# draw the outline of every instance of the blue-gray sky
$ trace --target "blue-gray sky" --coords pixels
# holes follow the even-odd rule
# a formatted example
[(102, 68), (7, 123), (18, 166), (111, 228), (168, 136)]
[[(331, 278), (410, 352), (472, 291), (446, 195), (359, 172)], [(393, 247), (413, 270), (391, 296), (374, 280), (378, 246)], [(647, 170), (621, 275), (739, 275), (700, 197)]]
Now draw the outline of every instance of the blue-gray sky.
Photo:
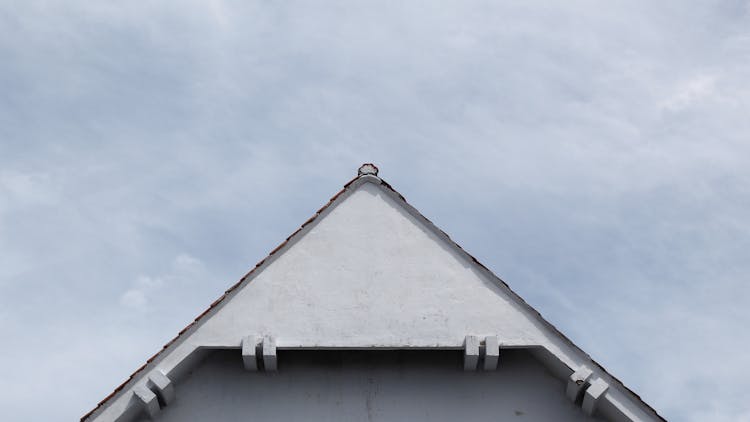
[(328, 199), (367, 160), (379, 164), (382, 176), (430, 219), (505, 280), (548, 319), (671, 421), (750, 421), (750, 306), (750, 4), (746, 1), (585, 1), (303, 2), (157, 1), (153, 2), (13, 1), (0, 1), (0, 336), (0, 403), (5, 421), (73, 420), (89, 410)]

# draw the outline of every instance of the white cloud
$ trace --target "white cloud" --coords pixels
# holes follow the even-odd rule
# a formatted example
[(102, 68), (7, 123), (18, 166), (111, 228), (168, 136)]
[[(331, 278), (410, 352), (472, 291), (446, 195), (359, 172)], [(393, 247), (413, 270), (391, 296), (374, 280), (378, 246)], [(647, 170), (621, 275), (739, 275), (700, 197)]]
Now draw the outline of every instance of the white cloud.
[(120, 299), (120, 303), (124, 306), (137, 309), (142, 310), (144, 309), (147, 303), (146, 295), (144, 291), (136, 288), (131, 288), (122, 295)]
[(154, 276), (141, 275), (136, 278), (129, 289), (120, 296), (120, 304), (126, 307), (143, 311), (148, 310), (153, 300), (169, 295), (178, 297), (184, 295), (195, 284), (202, 281), (207, 281), (211, 279), (203, 263), (199, 260), (185, 253), (176, 256), (173, 260), (169, 269), (164, 273)]
[(712, 75), (699, 75), (679, 84), (670, 98), (663, 102), (662, 107), (672, 111), (680, 111), (692, 105), (697, 102), (705, 99), (713, 95), (716, 90), (716, 76)]
[[(735, 324), (746, 317), (750, 203), (749, 122), (750, 19), (744, 2), (613, 2), (522, 3), (477, 1), (352, 4), (345, 2), (279, 4), (264, 2), (160, 2), (144, 3), (27, 1), (0, 5), (0, 305), (0, 333), (22, 345), (66, 331), (72, 340), (59, 342), (61, 358), (36, 371), (44, 347), (0, 350), (0, 361), (17, 362), (6, 383), (20, 387), (53, 371), (62, 380), (76, 374), (76, 397), (51, 401), (44, 409), (29, 403), (27, 396), (0, 395), (6, 418), (20, 420), (72, 419), (85, 412), (308, 217), (365, 161), (376, 161), (384, 177), (573, 338), (671, 420), (740, 420), (747, 415), (748, 382), (741, 370), (750, 337)], [(698, 365), (723, 356), (719, 376)], [(579, 312), (571, 312), (570, 302), (593, 304)]]
[(0, 171), (0, 212), (3, 211), (3, 205), (7, 206), (11, 205), (20, 206), (36, 206), (53, 204), (59, 200), (59, 188), (53, 184), (49, 174), (37, 172), (30, 173), (14, 170), (6, 169)]

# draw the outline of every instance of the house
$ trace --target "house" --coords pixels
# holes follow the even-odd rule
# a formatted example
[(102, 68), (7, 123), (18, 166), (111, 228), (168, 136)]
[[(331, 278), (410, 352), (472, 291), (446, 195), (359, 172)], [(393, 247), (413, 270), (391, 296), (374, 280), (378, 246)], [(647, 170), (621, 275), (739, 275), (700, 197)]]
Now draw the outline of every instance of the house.
[(378, 167), (365, 163), (340, 192), (207, 309), (80, 421), (94, 422), (157, 420), (162, 421), (312, 420), (317, 421), (484, 421), (648, 421), (663, 420), (655, 411), (576, 346), (499, 279), (403, 199), (401, 195), (378, 176)]

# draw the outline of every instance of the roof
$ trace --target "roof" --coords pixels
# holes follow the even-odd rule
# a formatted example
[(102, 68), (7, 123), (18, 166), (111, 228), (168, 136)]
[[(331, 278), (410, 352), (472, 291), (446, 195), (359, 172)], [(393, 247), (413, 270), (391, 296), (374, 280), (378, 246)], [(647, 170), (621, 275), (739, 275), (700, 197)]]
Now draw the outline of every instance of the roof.
[[(144, 375), (155, 368), (165, 356), (176, 351), (187, 337), (191, 336), (205, 321), (212, 318), (246, 286), (280, 256), (309, 232), (318, 222), (355, 191), (366, 189), (361, 187), (366, 184), (374, 186), (386, 193), (396, 206), (400, 207), (416, 221), (423, 225), (433, 235), (450, 245), (457, 254), (473, 264), (483, 277), (491, 280), (525, 312), (532, 316), (536, 322), (561, 340), (560, 350), (550, 350), (572, 373), (580, 363), (587, 364), (622, 391), (626, 399), (636, 401), (652, 418), (663, 419), (654, 410), (586, 354), (546, 320), (519, 296), (511, 290), (508, 285), (454, 242), (441, 230), (415, 209), (389, 184), (377, 176), (378, 168), (371, 164), (361, 166), (358, 176), (351, 180), (322, 207), (279, 245), (271, 251), (267, 257), (257, 263), (254, 268), (228, 289), (203, 312), (181, 331), (158, 352), (149, 359), (91, 411), (80, 419), (84, 421), (98, 415), (115, 400), (142, 380)], [(434, 344), (450, 347), (455, 343), (451, 337), (439, 340), (429, 339), (423, 346)], [(377, 344), (394, 346), (402, 343), (387, 336), (378, 339)], [(226, 346), (215, 339), (206, 339), (205, 345), (217, 345)], [(336, 344), (357, 345), (356, 342)], [(580, 357), (570, 358), (569, 354), (576, 354)], [(523, 341), (517, 341), (518, 345), (524, 345)], [(185, 357), (181, 355), (177, 359)]]

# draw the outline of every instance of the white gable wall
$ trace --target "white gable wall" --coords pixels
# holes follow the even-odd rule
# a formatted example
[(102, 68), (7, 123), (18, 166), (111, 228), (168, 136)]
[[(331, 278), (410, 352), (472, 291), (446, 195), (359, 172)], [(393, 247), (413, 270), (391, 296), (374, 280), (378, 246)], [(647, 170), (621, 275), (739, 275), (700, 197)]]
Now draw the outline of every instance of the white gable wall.
[[(542, 346), (572, 371), (586, 364), (609, 384), (618, 383), (593, 366), (588, 357), (562, 338), (519, 301), (488, 272), (476, 264), (388, 189), (381, 186), (379, 178), (363, 175), (350, 186), (347, 192), (261, 267), (251, 280), (223, 302), (151, 365), (178, 379), (175, 367), (198, 348), (239, 348), (242, 338), (249, 335), (272, 335), (280, 349), (311, 348), (429, 348), (461, 349), (466, 335), (497, 335), (503, 347)], [(612, 388), (606, 394), (607, 408), (618, 408), (625, 420), (653, 420), (652, 416), (623, 391)], [(129, 406), (131, 393), (121, 395), (97, 415), (96, 421), (114, 421)]]
[(275, 335), (278, 347), (364, 347), (461, 347), (467, 334), (499, 334), (505, 344), (539, 344), (543, 334), (496, 285), (480, 275), (473, 266), (416, 221), (377, 186), (368, 183), (360, 187), (250, 283), (218, 314), (205, 323), (195, 335), (200, 344), (233, 345), (250, 333)]

